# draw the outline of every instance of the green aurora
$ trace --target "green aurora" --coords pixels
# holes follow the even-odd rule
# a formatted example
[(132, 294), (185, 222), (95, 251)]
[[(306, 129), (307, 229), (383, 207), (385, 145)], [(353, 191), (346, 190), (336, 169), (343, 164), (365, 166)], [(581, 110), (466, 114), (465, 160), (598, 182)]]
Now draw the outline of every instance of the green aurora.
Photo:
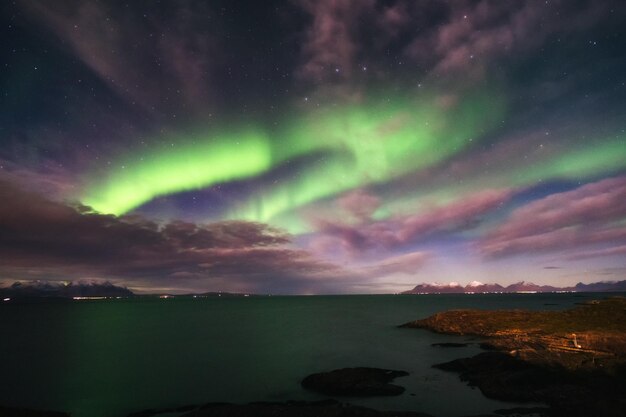
[(236, 134), (211, 136), (207, 139), (201, 137), (187, 145), (179, 145), (174, 148), (162, 147), (140, 157), (127, 158), (117, 165), (124, 167), (108, 174), (104, 182), (97, 181), (97, 185), (88, 188), (81, 200), (98, 212), (119, 215), (124, 214), (157, 197), (187, 190), (193, 190), (224, 182), (250, 177), (267, 171), (272, 165), (272, 155), (269, 141), (262, 131), (250, 129)]
[(372, 100), (366, 104), (327, 108), (293, 120), (281, 131), (269, 133), (260, 127), (251, 127), (230, 133), (197, 135), (189, 140), (179, 140), (176, 147), (165, 146), (131, 154), (115, 164), (118, 168), (90, 182), (80, 200), (98, 212), (119, 215), (126, 213), (157, 197), (184, 191), (199, 189), (226, 182), (254, 177), (306, 157), (313, 157), (317, 162), (307, 164), (278, 186), (255, 195), (232, 212), (230, 216), (250, 220), (267, 221), (286, 211), (344, 191), (374, 183), (382, 183), (409, 172), (429, 167), (463, 150), (495, 126), (503, 116), (503, 100), (497, 94), (471, 94), (450, 107), (437, 105), (435, 95), (419, 99)]
[[(79, 199), (99, 212), (117, 215), (125, 214), (158, 197), (266, 175), (288, 164), (292, 173), (279, 181), (257, 187), (252, 194), (228, 209), (227, 218), (271, 223), (295, 233), (305, 233), (310, 228), (294, 210), (354, 189), (390, 183), (407, 175), (431, 168), (480, 143), (496, 131), (506, 116), (506, 105), (502, 94), (484, 89), (442, 106), (437, 94), (421, 94), (419, 98), (369, 99), (366, 103), (327, 107), (307, 114), (294, 116), (280, 129), (265, 129), (259, 126), (250, 126), (223, 133), (208, 132), (176, 139), (177, 146), (163, 146), (130, 154), (114, 165), (122, 166), (91, 182)], [(524, 187), (552, 179), (581, 180), (623, 168), (626, 160), (626, 149), (623, 137), (612, 137), (594, 146), (584, 143), (559, 151), (534, 156), (531, 163), (514, 164), (493, 174), (475, 175), (461, 184), (445, 183), (425, 190), (417, 185), (403, 195), (386, 199), (374, 216), (380, 220), (409, 206), (418, 212), (421, 200), (443, 204), (485, 187)]]

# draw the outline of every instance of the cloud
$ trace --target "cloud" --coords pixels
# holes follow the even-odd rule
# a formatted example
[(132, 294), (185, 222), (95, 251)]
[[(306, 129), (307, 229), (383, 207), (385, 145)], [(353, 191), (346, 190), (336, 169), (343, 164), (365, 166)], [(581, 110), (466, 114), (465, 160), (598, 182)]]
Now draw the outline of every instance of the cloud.
[(402, 221), (402, 227), (397, 235), (401, 241), (409, 241), (419, 236), (423, 236), (442, 231), (455, 231), (473, 227), (482, 215), (499, 208), (512, 197), (514, 191), (505, 189), (503, 190), (485, 190), (454, 202), (434, 209), (425, 214), (409, 216)]
[(416, 37), (405, 50), (408, 55), (420, 62), (429, 64), (433, 73), (440, 74), (461, 73), (470, 78), (482, 78), (486, 68), (499, 59), (514, 53), (524, 53), (541, 44), (550, 34), (562, 32), (566, 33), (583, 29), (597, 22), (599, 18), (609, 12), (607, 5), (589, 1), (573, 3), (559, 0), (548, 2), (537, 0), (513, 3), (494, 0), (482, 0), (480, 1), (458, 1), (450, 5), (446, 19), (425, 34)]
[(208, 86), (217, 51), (215, 39), (208, 24), (211, 13), (204, 2), (194, 1), (180, 2), (166, 13), (146, 12), (144, 8), (128, 7), (115, 8), (104, 3), (89, 0), (78, 2), (34, 2), (24, 3), (25, 10), (48, 26), (71, 51), (117, 93), (129, 101), (139, 104), (146, 110), (163, 112), (173, 109), (183, 109), (187, 112), (201, 110), (210, 93)]
[[(0, 257), (0, 269), (3, 279), (67, 279), (94, 278), (118, 280), (136, 287), (173, 287), (203, 289), (293, 293), (308, 292), (340, 292), (342, 286), (350, 283), (350, 273), (332, 264), (318, 260), (307, 252), (290, 246), (290, 237), (283, 232), (263, 224), (241, 221), (220, 222), (202, 225), (177, 221), (161, 225), (137, 216), (116, 217), (93, 213), (85, 206), (74, 207), (45, 199), (39, 195), (25, 191), (5, 181), (0, 181)], [(347, 281), (335, 280), (334, 276), (343, 276)]]
[(379, 198), (362, 190), (357, 190), (346, 194), (338, 199), (337, 202), (340, 208), (355, 219), (361, 221), (368, 220), (380, 206), (381, 202)]
[[(109, 280), (143, 291), (231, 291), (265, 293), (341, 293), (359, 288), (373, 280), (396, 274), (414, 275), (430, 258), (430, 253), (418, 252), (388, 257), (366, 265), (343, 267), (316, 257), (310, 252), (294, 247), (288, 234), (264, 224), (244, 221), (226, 221), (204, 224), (176, 221), (160, 224), (137, 215), (119, 217), (95, 213), (88, 207), (49, 200), (0, 178), (0, 260), (0, 280), (63, 280), (96, 279)], [(342, 202), (360, 198), (374, 202), (373, 196), (353, 194)]]
[(572, 261), (594, 258), (602, 257), (622, 255), (626, 255), (626, 244), (618, 246), (600, 249), (583, 251), (578, 251), (563, 258), (567, 260)]
[(32, 190), (39, 194), (57, 197), (68, 197), (76, 192), (76, 180), (72, 177), (72, 173), (64, 167), (50, 161), (39, 161), (38, 166), (36, 171), (27, 168), (14, 162), (0, 158), (0, 179)]
[[(435, 76), (463, 74), (465, 82), (479, 81), (502, 60), (509, 59), (514, 54), (523, 55), (537, 48), (551, 35), (558, 33), (570, 33), (587, 29), (612, 12), (610, 4), (604, 2), (584, 1), (580, 2), (531, 0), (523, 2), (505, 2), (494, 0), (462, 0), (451, 2), (424, 0), (420, 1), (406, 0), (385, 1), (363, 0), (302, 0), (295, 3), (311, 16), (311, 22), (306, 31), (302, 51), (302, 60), (298, 73), (300, 77), (311, 81), (350, 84), (363, 75), (361, 70), (364, 64), (370, 74), (384, 78), (390, 66), (401, 65), (407, 59), (418, 74)], [(392, 60), (381, 59), (381, 55)]]
[(580, 226), (575, 228), (566, 228), (538, 234), (498, 240), (492, 238), (479, 242), (479, 246), (483, 255), (489, 258), (494, 258), (524, 254), (539, 254), (549, 252), (567, 251), (578, 247), (618, 243), (626, 240), (626, 227), (588, 227)]
[(561, 251), (592, 244), (614, 244), (626, 240), (626, 226), (620, 223), (626, 216), (626, 177), (615, 177), (588, 184), (571, 191), (554, 194), (527, 204), (513, 211), (507, 220), (484, 237), (479, 244), (481, 252), (487, 257), (498, 257), (532, 252), (551, 251)]
[[(513, 190), (485, 190), (468, 197), (440, 206), (432, 207), (422, 213), (398, 216), (385, 220), (373, 220), (363, 217), (359, 223), (353, 224), (325, 219), (313, 219), (314, 225), (322, 235), (322, 243), (314, 242), (314, 247), (323, 252), (338, 246), (347, 252), (357, 255), (374, 248), (394, 249), (402, 246), (421, 241), (440, 233), (454, 233), (475, 227), (481, 220), (482, 216), (499, 208), (513, 196)], [(339, 200), (345, 205), (345, 201), (357, 201), (363, 198), (352, 195), (348, 195)]]
[(345, 80), (350, 79), (354, 72), (359, 45), (356, 37), (360, 19), (366, 11), (372, 9), (375, 0), (346, 0), (342, 1), (332, 0), (304, 0), (297, 3), (312, 17), (312, 22), (306, 33), (306, 39), (302, 47), (304, 60), (297, 74), (303, 78), (318, 81), (333, 79)]
[(388, 77), (389, 63), (380, 56), (400, 56), (399, 51), (395, 52), (398, 40), (411, 25), (417, 26), (428, 22), (432, 1), (419, 13), (409, 13), (416, 8), (411, 2), (401, 1), (383, 2), (375, 0), (293, 0), (310, 17), (310, 24), (305, 28), (301, 48), (301, 59), (295, 75), (301, 80), (312, 82), (324, 94), (329, 93), (331, 97), (339, 97), (354, 101), (362, 98), (362, 86), (370, 79), (384, 79)]
[(431, 258), (431, 254), (426, 252), (418, 252), (420, 251), (389, 257), (382, 261), (376, 264), (367, 266), (362, 268), (362, 272), (367, 275), (374, 277), (386, 276), (396, 274), (415, 275)]

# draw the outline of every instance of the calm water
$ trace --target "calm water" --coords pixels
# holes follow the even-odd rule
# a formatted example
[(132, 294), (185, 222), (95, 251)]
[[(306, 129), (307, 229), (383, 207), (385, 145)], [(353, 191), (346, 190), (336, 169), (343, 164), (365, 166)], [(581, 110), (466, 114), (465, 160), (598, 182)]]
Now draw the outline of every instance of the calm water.
[(474, 354), (479, 348), (448, 349), (432, 347), (430, 343), (465, 340), (461, 337), (438, 335), (422, 330), (398, 329), (396, 325), (450, 308), (486, 308), (565, 309), (585, 299), (571, 294), (530, 295), (335, 296), (299, 297), (115, 300), (35, 304), (1, 303), (0, 312), (0, 404), (70, 411), (74, 417), (119, 417), (136, 410), (215, 401), (240, 402), (299, 399), (314, 400), (323, 397), (301, 390), (299, 381), (310, 373), (344, 367), (367, 366), (408, 370), (412, 375), (395, 380), (408, 390), (399, 398), (349, 399), (345, 401), (382, 409), (417, 410), (441, 416), (483, 413), (512, 405), (487, 399), (461, 382), (456, 375), (432, 369), (432, 364)]

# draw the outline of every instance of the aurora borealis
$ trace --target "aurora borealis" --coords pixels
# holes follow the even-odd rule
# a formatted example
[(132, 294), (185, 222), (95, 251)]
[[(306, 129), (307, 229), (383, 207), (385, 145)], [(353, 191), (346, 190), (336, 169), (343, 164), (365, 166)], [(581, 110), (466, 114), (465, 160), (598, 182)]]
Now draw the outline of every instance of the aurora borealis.
[(50, 2), (27, 0), (1, 6), (3, 63), (0, 87), (0, 283), (21, 280), (104, 279), (141, 291), (248, 291), (270, 293), (367, 293), (403, 291), (420, 282), (478, 281), (505, 284), (522, 280), (559, 286), (626, 278), (626, 56), (623, 50), (626, 6), (610, 1), (532, 1), (514, 4), (491, 1), (338, 0), (270, 2), (189, 1), (149, 5), (84, 1)]
[(252, 196), (243, 204), (244, 208), (228, 214), (248, 220), (267, 222), (282, 213), (319, 200), (374, 183), (382, 183), (412, 171), (426, 168), (462, 150), (489, 125), (493, 125), (502, 112), (498, 97), (480, 97), (458, 104), (455, 109), (441, 109), (433, 98), (412, 102), (407, 100), (389, 101), (315, 112), (299, 120), (289, 120), (286, 131), (269, 133), (260, 129), (233, 133), (223, 137), (211, 134), (197, 135), (193, 142), (161, 147), (155, 150), (143, 150), (140, 157), (135, 156), (119, 164), (123, 169), (115, 170), (101, 184), (87, 186), (86, 196), (79, 199), (99, 212), (121, 215), (156, 197), (270, 173), (287, 160), (310, 157), (323, 159), (299, 170), (276, 186)]

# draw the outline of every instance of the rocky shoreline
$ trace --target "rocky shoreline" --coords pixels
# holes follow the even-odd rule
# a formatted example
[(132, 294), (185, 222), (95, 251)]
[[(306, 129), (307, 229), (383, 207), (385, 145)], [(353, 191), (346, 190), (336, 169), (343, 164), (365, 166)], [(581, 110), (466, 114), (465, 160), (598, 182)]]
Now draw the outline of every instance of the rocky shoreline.
[(486, 397), (505, 401), (542, 402), (550, 407), (541, 414), (553, 416), (599, 416), (614, 417), (623, 416), (626, 409), (626, 299), (616, 297), (600, 301), (593, 301), (566, 311), (539, 311), (504, 310), (498, 311), (472, 310), (456, 310), (439, 313), (424, 319), (406, 323), (400, 327), (427, 329), (438, 333), (479, 336), (485, 339), (483, 346), (491, 350), (470, 358), (458, 359), (447, 363), (434, 365), (438, 369), (459, 373), (461, 379), (479, 388)]

